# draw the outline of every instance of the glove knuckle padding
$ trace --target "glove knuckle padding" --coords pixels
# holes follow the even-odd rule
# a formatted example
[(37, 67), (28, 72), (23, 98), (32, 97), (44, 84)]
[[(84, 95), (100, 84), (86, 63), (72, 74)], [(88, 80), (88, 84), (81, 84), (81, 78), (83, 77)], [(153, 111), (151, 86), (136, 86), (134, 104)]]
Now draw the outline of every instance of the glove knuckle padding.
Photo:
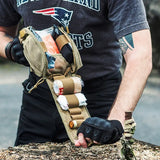
[(85, 134), (84, 135), (84, 137), (91, 138), (91, 139), (101, 143), (101, 144), (114, 143), (120, 139), (122, 135), (123, 131), (123, 130), (122, 126), (120, 122), (116, 120), (112, 121), (107, 120), (96, 117), (93, 117), (86, 119), (82, 124), (78, 130), (78, 134), (81, 133)]
[(9, 45), (7, 45), (5, 50), (6, 54), (6, 55), (8, 58), (9, 59), (20, 64), (24, 64), (24, 65), (28, 66), (28, 63), (24, 55), (23, 51), (23, 47), (21, 43), (20, 42), (18, 37), (16, 37), (12, 40), (14, 41), (9, 42)]
[(101, 140), (102, 135), (102, 131), (101, 131), (97, 129), (95, 129), (93, 133), (93, 140), (97, 141), (98, 142), (102, 141)]

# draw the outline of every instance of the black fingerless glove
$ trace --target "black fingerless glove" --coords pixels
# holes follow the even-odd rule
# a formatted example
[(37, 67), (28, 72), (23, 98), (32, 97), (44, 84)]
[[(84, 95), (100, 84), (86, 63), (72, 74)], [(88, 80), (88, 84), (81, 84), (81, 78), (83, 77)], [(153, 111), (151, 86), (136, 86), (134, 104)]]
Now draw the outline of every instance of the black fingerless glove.
[(77, 134), (82, 133), (83, 133), (85, 138), (87, 138), (86, 137), (96, 141), (102, 144), (109, 144), (117, 142), (122, 136), (123, 132), (124, 132), (123, 128), (121, 124), (118, 120), (107, 120), (96, 117), (93, 117), (86, 119), (81, 125), (78, 130)]
[(12, 40), (14, 41), (9, 42), (6, 47), (5, 49), (5, 53), (8, 59), (14, 62), (16, 62), (20, 64), (22, 64), (26, 66), (29, 66), (29, 64), (27, 60), (24, 55), (23, 51), (23, 47), (18, 38), (19, 37), (17, 37)]

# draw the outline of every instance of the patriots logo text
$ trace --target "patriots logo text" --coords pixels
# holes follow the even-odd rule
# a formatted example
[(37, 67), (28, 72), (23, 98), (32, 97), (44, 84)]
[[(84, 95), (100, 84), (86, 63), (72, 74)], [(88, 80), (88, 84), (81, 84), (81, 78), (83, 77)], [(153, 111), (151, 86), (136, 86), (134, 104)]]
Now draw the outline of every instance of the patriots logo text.
[(53, 7), (51, 8), (50, 8), (38, 10), (33, 11), (33, 13), (40, 14), (48, 16), (50, 16), (55, 19), (62, 25), (64, 26), (62, 27), (68, 28), (69, 24), (70, 21), (73, 13), (73, 11), (70, 11), (60, 7)]

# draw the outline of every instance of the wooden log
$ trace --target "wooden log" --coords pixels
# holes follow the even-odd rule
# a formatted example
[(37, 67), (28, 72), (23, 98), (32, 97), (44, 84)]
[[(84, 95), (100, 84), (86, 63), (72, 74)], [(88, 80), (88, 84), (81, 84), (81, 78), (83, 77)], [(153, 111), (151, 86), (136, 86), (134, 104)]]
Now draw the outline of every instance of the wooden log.
[[(70, 141), (68, 141), (64, 143), (53, 143), (49, 142), (45, 143), (36, 143), (14, 147), (9, 147), (8, 149), (4, 149), (0, 150), (0, 159), (3, 160), (22, 160), (20, 159), (27, 160), (62, 160), (60, 159), (67, 160), (84, 160), (82, 159), (89, 160), (95, 159), (100, 160), (116, 160), (120, 159), (120, 151), (121, 143), (119, 142), (109, 145), (94, 145), (86, 149), (84, 148), (79, 147), (75, 147)], [(136, 140), (133, 144), (133, 149), (137, 160), (156, 160), (160, 159), (160, 147), (140, 141)]]

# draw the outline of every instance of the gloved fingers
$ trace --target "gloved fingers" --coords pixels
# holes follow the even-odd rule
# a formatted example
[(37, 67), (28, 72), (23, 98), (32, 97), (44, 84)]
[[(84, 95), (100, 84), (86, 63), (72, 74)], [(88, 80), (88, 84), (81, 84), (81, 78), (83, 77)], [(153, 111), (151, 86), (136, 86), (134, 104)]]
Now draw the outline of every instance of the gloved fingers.
[(24, 55), (21, 51), (15, 51), (14, 48), (14, 47), (11, 49), (12, 55), (15, 61), (17, 61), (21, 58), (25, 56)]
[[(27, 61), (22, 51), (13, 51), (12, 54), (13, 52), (12, 57), (15, 62), (21, 63), (19, 64), (27, 63)], [(14, 49), (14, 48), (13, 47), (13, 49)]]
[(18, 37), (16, 37), (13, 39), (14, 40), (10, 42), (6, 45), (5, 52), (6, 55), (9, 60), (16, 62), (20, 64), (22, 64), (26, 66), (29, 66), (29, 64), (25, 56), (24, 55), (23, 50), (23, 46), (20, 42)]
[(92, 139), (93, 140), (98, 143), (100, 143), (100, 139), (102, 138), (102, 131), (97, 129), (94, 129)]
[(29, 64), (25, 56), (24, 55), (23, 50), (23, 46), (19, 43), (18, 43), (11, 48), (12, 57), (14, 61), (20, 64), (22, 64), (26, 66), (29, 66)]
[(110, 144), (117, 142), (121, 137), (119, 134), (118, 130), (115, 128), (113, 131), (113, 132), (112, 136), (108, 142)]
[(116, 120), (111, 120), (110, 123), (111, 121), (111, 126), (115, 128), (117, 128), (117, 129), (119, 133), (119, 134), (123, 135), (121, 134), (124, 133), (124, 130), (120, 121)]
[(124, 132), (123, 128), (120, 122), (116, 120), (112, 120), (110, 121), (112, 126), (111, 137), (109, 141), (107, 142), (110, 143), (114, 143), (118, 141), (122, 136)]
[(109, 133), (108, 135), (106, 132), (102, 134), (104, 135), (101, 136), (101, 138), (99, 142), (102, 144), (108, 144), (108, 140), (109, 141), (111, 137)]
[(111, 144), (116, 142), (121, 138), (121, 134), (120, 134), (118, 129), (116, 128), (109, 128), (104, 132), (103, 133), (101, 137), (100, 142), (100, 143), (105, 144)]
[(26, 58), (24, 57), (23, 57), (19, 59), (19, 63), (25, 65), (26, 66), (30, 66)]
[(11, 51), (16, 53), (17, 52), (21, 52), (24, 57), (23, 48), (24, 47), (20, 44), (15, 45), (13, 46)]
[(93, 141), (99, 142), (100, 136), (100, 131), (96, 129), (93, 127), (86, 125), (88, 124), (82, 123), (82, 124), (78, 130), (78, 133), (83, 133), (84, 135), (84, 136), (89, 143), (92, 139), (92, 141), (95, 140)]
[(87, 126), (84, 131), (83, 134), (84, 132), (84, 137), (88, 139), (87, 140), (91, 141), (90, 140), (94, 142), (92, 143), (99, 144), (101, 143), (101, 139), (103, 139), (102, 132), (102, 131), (92, 127), (89, 127)]
[(11, 51), (13, 53), (17, 53), (18, 52), (22, 54), (23, 57), (24, 55), (23, 50), (23, 46), (20, 42), (18, 38), (16, 37), (13, 41)]
[(85, 138), (89, 138), (92, 139), (93, 132), (92, 127), (86, 125), (86, 126), (83, 127), (83, 132), (81, 133), (83, 133)]
[(11, 48), (12, 57), (13, 57), (16, 62), (18, 60), (22, 57), (24, 57), (23, 49), (21, 45), (19, 44), (15, 44), (17, 45), (13, 45)]
[(115, 143), (117, 141), (121, 138), (124, 131), (122, 126), (120, 122), (117, 120), (110, 120), (112, 121), (101, 119), (96, 117), (92, 117), (84, 121), (78, 130), (78, 133), (82, 133), (84, 134), (84, 138), (89, 138), (93, 141), (103, 144)]

